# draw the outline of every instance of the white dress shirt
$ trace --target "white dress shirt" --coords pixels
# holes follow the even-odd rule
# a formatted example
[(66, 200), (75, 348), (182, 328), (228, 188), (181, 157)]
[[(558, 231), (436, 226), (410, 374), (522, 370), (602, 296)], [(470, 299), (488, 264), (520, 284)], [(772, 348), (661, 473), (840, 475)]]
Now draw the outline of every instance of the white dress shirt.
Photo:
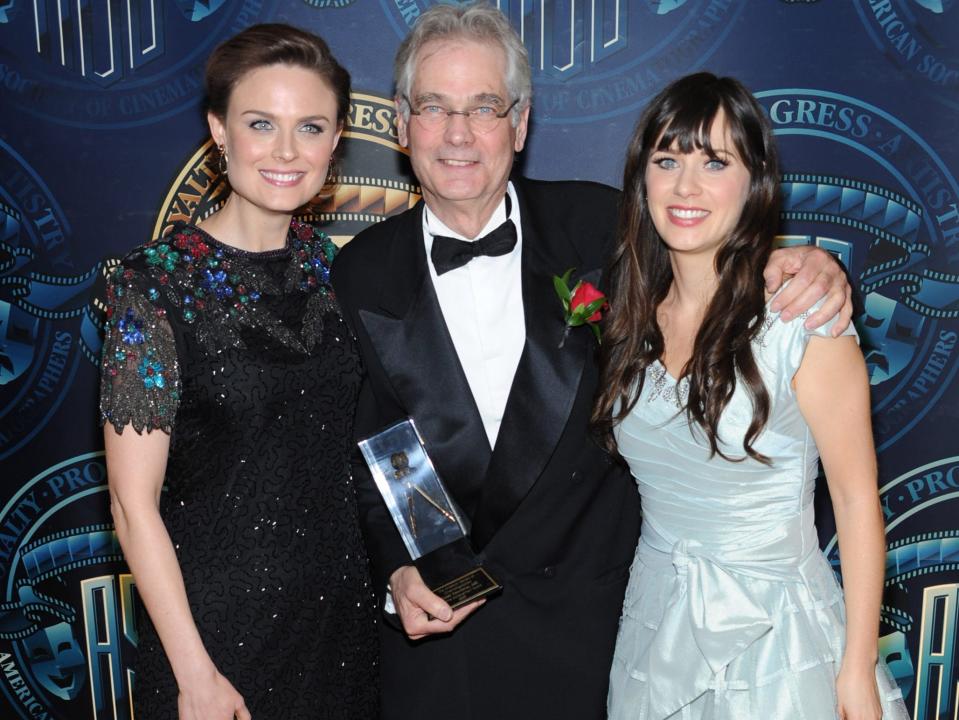
[[(516, 226), (517, 242), (511, 253), (497, 257), (478, 256), (465, 265), (438, 276), (430, 256), (434, 233), (467, 241), (473, 240), (453, 231), (425, 207), (423, 215), (423, 234), (428, 267), (444, 319), (482, 420), (491, 449), (495, 446), (511, 386), (525, 343), (525, 320), (522, 296), (521, 267), (522, 237), (519, 203), (513, 185), (509, 182), (507, 190), (512, 202), (510, 217)], [(505, 197), (477, 238), (484, 236), (506, 220)], [(390, 614), (396, 613), (391, 590), (388, 585), (383, 609)]]
[[(497, 257), (481, 256), (473, 259), (465, 265), (438, 276), (430, 256), (434, 234), (449, 236), (468, 241), (472, 240), (453, 231), (426, 208), (423, 214), (423, 235), (430, 274), (447, 327), (483, 423), (491, 449), (495, 446), (511, 386), (525, 343), (525, 323), (522, 294), (521, 268), (522, 238), (519, 204), (513, 185), (509, 183), (507, 189), (512, 204), (510, 216), (517, 229), (517, 243), (510, 253)], [(484, 236), (506, 220), (505, 197), (477, 238)]]

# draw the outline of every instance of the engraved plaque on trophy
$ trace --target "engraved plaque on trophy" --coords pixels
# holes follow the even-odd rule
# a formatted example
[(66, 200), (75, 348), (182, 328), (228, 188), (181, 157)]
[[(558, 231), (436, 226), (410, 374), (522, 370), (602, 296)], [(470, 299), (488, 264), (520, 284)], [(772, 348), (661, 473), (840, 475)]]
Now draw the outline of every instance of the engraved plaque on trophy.
[(428, 587), (447, 602), (453, 609), (496, 591), (501, 587), (479, 563), (470, 545), (462, 517), (436, 472), (413, 421), (410, 417), (358, 442), (360, 449), (410, 555)]

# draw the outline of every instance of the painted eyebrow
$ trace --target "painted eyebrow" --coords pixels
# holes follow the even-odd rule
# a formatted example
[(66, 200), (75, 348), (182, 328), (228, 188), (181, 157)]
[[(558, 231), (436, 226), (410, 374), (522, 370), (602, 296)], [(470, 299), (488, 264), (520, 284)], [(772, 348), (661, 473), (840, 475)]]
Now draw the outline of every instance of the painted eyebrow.
[(650, 155), (652, 157), (659, 153), (670, 155), (690, 155), (696, 152), (702, 152), (710, 158), (718, 158), (722, 156), (733, 158), (739, 157), (734, 152), (723, 149), (719, 149), (713, 148), (712, 154), (707, 154), (703, 148), (698, 148), (695, 150), (687, 153), (670, 148), (666, 149), (654, 149)]
[[(249, 109), (240, 114), (243, 115), (253, 115), (267, 119), (275, 119), (275, 115), (268, 112), (255, 109)], [(322, 121), (331, 122), (325, 115), (309, 115), (296, 120), (300, 123), (305, 122)]]
[(723, 149), (719, 149), (713, 148), (712, 154), (707, 156), (711, 159), (737, 159), (738, 155), (733, 152)]

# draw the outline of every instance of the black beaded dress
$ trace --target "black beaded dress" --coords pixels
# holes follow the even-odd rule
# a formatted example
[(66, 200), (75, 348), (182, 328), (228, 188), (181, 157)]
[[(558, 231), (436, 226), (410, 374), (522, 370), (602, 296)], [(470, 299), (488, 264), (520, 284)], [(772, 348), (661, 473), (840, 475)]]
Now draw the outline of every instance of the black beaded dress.
[[(195, 623), (218, 670), (238, 689), (255, 719), (294, 718), (375, 718), (378, 678), (375, 603), (359, 528), (349, 463), (353, 415), (362, 372), (356, 348), (327, 282), (335, 247), (324, 234), (294, 220), (285, 249), (252, 254), (221, 243), (194, 226), (178, 225), (171, 234), (132, 251), (113, 275), (108, 290), (109, 312), (102, 365), (101, 416), (120, 430), (129, 423), (138, 432), (158, 429), (172, 436), (160, 511), (177, 553)], [(177, 686), (152, 623), (141, 610), (134, 694), (137, 719), (177, 718)]]

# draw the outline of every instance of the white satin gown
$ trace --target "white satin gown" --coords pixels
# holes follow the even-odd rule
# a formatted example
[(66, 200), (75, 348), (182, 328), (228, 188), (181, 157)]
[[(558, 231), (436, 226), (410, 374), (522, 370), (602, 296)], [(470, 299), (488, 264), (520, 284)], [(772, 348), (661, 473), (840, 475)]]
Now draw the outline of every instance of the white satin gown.
[[(643, 510), (642, 533), (631, 571), (612, 668), (608, 707), (610, 720), (829, 720), (836, 717), (835, 681), (843, 653), (845, 626), (843, 596), (834, 573), (820, 550), (814, 525), (813, 498), (819, 453), (799, 409), (791, 381), (797, 371), (810, 335), (799, 318), (786, 324), (767, 309), (767, 318), (752, 348), (772, 403), (768, 424), (753, 446), (773, 461), (769, 467), (751, 459), (736, 463), (709, 456), (708, 442), (698, 427), (692, 429), (679, 409), (678, 391), (685, 400), (685, 381), (679, 388), (660, 363), (648, 368), (643, 391), (631, 414), (617, 427), (617, 443), (639, 486)], [(738, 387), (719, 425), (725, 453), (733, 458), (743, 455), (741, 442), (753, 414), (748, 393)], [(882, 663), (876, 670), (886, 720), (909, 720), (900, 692)], [(830, 324), (813, 332), (827, 336)]]

